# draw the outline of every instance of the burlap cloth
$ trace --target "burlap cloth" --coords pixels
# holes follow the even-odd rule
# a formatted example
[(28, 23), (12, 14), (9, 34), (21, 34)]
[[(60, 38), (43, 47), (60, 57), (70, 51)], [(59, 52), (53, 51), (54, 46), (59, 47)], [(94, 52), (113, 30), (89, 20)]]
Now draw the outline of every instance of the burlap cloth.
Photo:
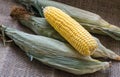
[[(120, 77), (120, 62), (118, 62), (112, 61), (112, 66), (108, 69), (104, 71), (97, 72), (93, 74), (78, 76), (62, 71), (52, 68), (41, 63), (36, 60), (34, 60), (31, 62), (24, 52), (18, 48), (18, 47), (13, 44), (15, 43), (7, 44), (6, 48), (5, 46), (4, 48), (0, 39), (0, 77)], [(109, 22), (118, 26), (120, 26), (120, 0), (56, 0), (76, 7), (81, 8), (85, 10), (88, 10), (92, 12), (96, 13), (100, 15), (106, 20)], [(19, 5), (14, 2), (14, 0), (0, 0), (0, 24), (3, 24), (9, 26), (25, 31), (30, 32), (27, 28), (23, 27), (9, 16), (10, 12), (12, 6), (17, 5)], [(120, 42), (114, 40), (109, 37), (103, 36), (99, 36), (97, 35), (103, 44), (107, 47), (114, 51), (118, 54), (120, 55)]]

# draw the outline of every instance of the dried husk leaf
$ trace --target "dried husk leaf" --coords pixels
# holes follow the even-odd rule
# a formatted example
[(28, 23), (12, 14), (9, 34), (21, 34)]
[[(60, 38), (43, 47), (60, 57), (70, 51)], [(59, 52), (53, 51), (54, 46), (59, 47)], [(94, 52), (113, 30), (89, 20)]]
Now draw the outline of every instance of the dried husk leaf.
[(87, 11), (77, 8), (61, 3), (50, 0), (18, 0), (16, 1), (26, 6), (27, 8), (28, 9), (33, 11), (31, 12), (35, 12), (33, 13), (38, 14), (42, 16), (43, 18), (43, 13), (42, 11), (44, 7), (49, 6), (53, 6), (59, 8), (68, 14), (81, 24), (84, 28), (86, 28), (89, 32), (98, 34), (107, 35), (108, 35), (116, 40), (120, 40), (120, 28), (109, 23), (103, 19), (98, 15), (94, 13)]
[[(0, 29), (1, 31), (4, 30), (5, 34), (12, 39), (15, 43), (17, 45), (24, 51), (25, 51), (28, 56), (36, 59), (40, 61), (45, 64), (49, 65), (58, 69), (59, 69), (75, 74), (79, 75), (84, 74), (96, 72), (96, 71), (108, 68), (109, 67), (109, 63), (107, 62), (103, 62), (90, 58), (89, 56), (87, 57), (82, 56), (75, 51), (74, 50), (73, 48), (70, 48), (68, 44), (66, 44), (54, 39), (42, 36), (39, 36), (26, 33), (10, 28), (8, 28), (4, 26), (0, 26)], [(79, 58), (75, 56), (77, 55), (75, 54), (78, 54)]]

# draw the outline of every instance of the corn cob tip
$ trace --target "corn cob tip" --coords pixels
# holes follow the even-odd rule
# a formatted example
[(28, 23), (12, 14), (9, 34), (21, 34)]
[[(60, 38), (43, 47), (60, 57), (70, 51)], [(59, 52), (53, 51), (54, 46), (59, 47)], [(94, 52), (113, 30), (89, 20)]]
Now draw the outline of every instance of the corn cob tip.
[(43, 9), (43, 13), (45, 14), (45, 12), (49, 9), (54, 8), (56, 8), (52, 6), (48, 6)]
[(10, 16), (14, 18), (15, 19), (27, 18), (30, 14), (25, 8), (18, 6), (13, 6), (11, 10), (12, 10), (10, 14)]
[(46, 9), (49, 7), (45, 7), (43, 10), (44, 14), (46, 11)]

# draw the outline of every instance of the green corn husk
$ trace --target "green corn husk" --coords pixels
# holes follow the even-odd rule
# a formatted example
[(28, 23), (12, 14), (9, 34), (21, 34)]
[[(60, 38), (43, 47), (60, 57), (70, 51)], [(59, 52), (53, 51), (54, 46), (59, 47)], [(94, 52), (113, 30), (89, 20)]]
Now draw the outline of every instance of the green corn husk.
[[(31, 16), (25, 11), (27, 10), (22, 10), (25, 8), (16, 7), (16, 9), (15, 7), (11, 13), (11, 15), (14, 19), (15, 18), (23, 25), (29, 28), (37, 34), (40, 35), (56, 39), (63, 42), (67, 43), (67, 42), (62, 36), (58, 34), (59, 33), (55, 31), (45, 19), (46, 18), (34, 17), (36, 16)], [(99, 39), (95, 38), (97, 40), (98, 44), (98, 48), (94, 54), (92, 56), (96, 58), (100, 57), (113, 59), (116, 60), (120, 60), (120, 56), (116, 54), (112, 51), (103, 46), (100, 42)]]
[(54, 6), (61, 9), (62, 10), (68, 14), (76, 20), (85, 28), (90, 32), (93, 33), (104, 35), (108, 35), (116, 40), (120, 40), (120, 28), (111, 24), (110, 24), (99, 16), (100, 15), (95, 14), (91, 12), (76, 8), (62, 3), (57, 2), (50, 0), (18, 0), (16, 1), (26, 6), (27, 8), (28, 9), (33, 11), (31, 12), (34, 12), (42, 16), (43, 16), (43, 15), (42, 11), (44, 7), (49, 6)]
[(99, 70), (105, 69), (109, 67), (109, 63), (107, 62), (102, 62), (91, 58), (90, 56), (86, 57), (82, 56), (76, 51), (67, 44), (61, 42), (57, 40), (42, 36), (39, 36), (26, 33), (10, 28), (8, 28), (2, 25), (1, 27), (0, 25), (0, 30), (4, 30), (4, 33), (14, 41), (16, 45), (18, 45), (22, 50), (26, 52), (26, 53), (30, 58), (34, 58), (40, 61), (45, 64), (49, 65), (58, 69), (60, 69), (71, 73), (80, 75), (83, 74), (91, 73), (95, 72)]

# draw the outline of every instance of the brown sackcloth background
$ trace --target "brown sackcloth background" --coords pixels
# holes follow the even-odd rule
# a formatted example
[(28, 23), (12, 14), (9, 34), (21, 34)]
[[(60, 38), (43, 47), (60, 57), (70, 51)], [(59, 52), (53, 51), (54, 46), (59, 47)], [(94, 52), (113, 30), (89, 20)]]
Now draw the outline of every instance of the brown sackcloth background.
[[(0, 39), (0, 77), (120, 77), (120, 62), (112, 61), (112, 66), (106, 70), (97, 72), (93, 74), (84, 75), (80, 76), (75, 75), (62, 71), (55, 69), (43, 64), (40, 62), (36, 60), (30, 61), (30, 60), (22, 50), (12, 43), (7, 44), (6, 48), (5, 46), (4, 48)], [(81, 8), (85, 10), (88, 10), (92, 12), (96, 13), (100, 15), (106, 20), (111, 23), (116, 25), (120, 27), (120, 0), (55, 0), (57, 1), (65, 3), (76, 7)], [(30, 32), (27, 28), (22, 26), (19, 24), (9, 16), (10, 12), (12, 6), (17, 5), (19, 5), (14, 2), (14, 0), (0, 0), (0, 24), (2, 24), (10, 26), (14, 28), (16, 28), (25, 31)], [(111, 49), (116, 52), (116, 53), (120, 55), (120, 42), (112, 39), (110, 37), (102, 36), (97, 35), (103, 44), (107, 47)]]

